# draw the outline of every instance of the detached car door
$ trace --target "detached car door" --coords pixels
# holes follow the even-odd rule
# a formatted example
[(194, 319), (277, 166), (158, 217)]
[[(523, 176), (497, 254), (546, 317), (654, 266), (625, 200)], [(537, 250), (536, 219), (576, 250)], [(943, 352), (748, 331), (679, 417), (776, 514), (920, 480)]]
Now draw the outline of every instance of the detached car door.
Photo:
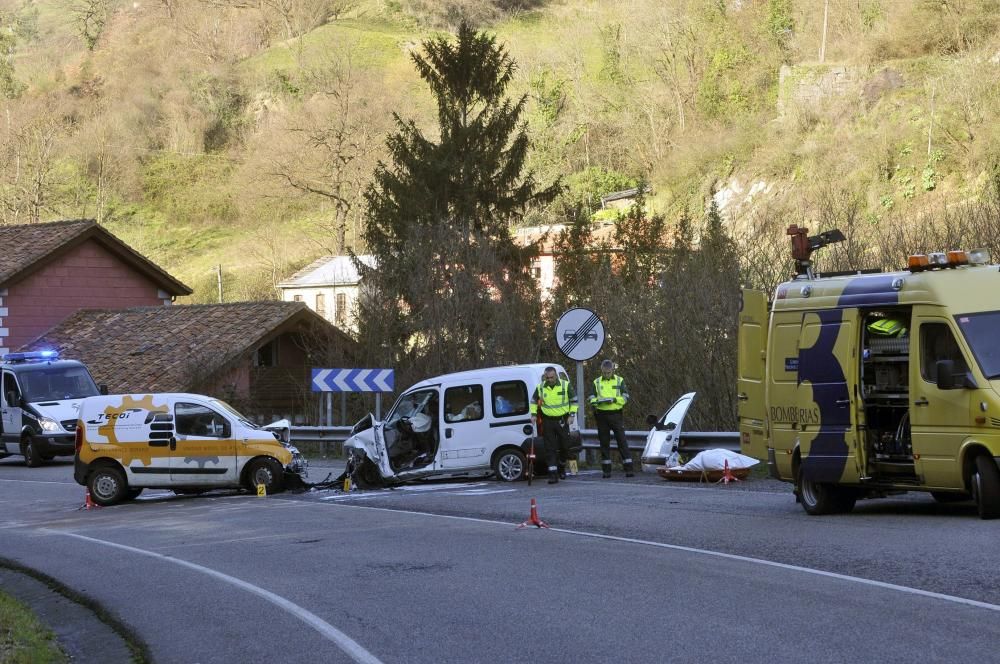
[(673, 452), (678, 450), (684, 419), (696, 395), (694, 391), (681, 396), (653, 426), (647, 437), (647, 441), (641, 457), (641, 463), (655, 467), (672, 465), (668, 461), (677, 461), (671, 459)]
[(236, 442), (232, 437), (233, 426), (229, 419), (205, 404), (179, 399), (173, 405), (175, 421), (175, 438), (171, 445), (170, 477), (172, 485), (215, 484), (234, 484), (238, 482), (238, 470)]

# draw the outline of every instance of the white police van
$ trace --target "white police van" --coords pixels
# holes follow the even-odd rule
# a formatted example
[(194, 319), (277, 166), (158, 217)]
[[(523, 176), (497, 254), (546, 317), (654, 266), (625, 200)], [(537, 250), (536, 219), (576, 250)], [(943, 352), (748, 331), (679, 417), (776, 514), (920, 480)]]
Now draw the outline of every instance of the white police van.
[(76, 360), (61, 360), (56, 351), (37, 351), (21, 353), (11, 353), (0, 357), (0, 458), (12, 455), (23, 455), (27, 466), (34, 467), (57, 456), (70, 456), (74, 454), (74, 436), (81, 399), (107, 392), (97, 385), (85, 365)]
[[(515, 481), (526, 477), (528, 453), (534, 443), (536, 456), (535, 471), (545, 471), (545, 451), (531, 418), (530, 405), (545, 368), (553, 365), (561, 379), (567, 379), (566, 371), (559, 365), (529, 364), (473, 370), (430, 378), (413, 385), (398, 398), (384, 420), (380, 422), (369, 415), (355, 425), (344, 447), (354, 476), (361, 487), (372, 487), (426, 478), (466, 477), (495, 475), (500, 481)], [(579, 431), (574, 413), (568, 420), (571, 439), (579, 441)]]

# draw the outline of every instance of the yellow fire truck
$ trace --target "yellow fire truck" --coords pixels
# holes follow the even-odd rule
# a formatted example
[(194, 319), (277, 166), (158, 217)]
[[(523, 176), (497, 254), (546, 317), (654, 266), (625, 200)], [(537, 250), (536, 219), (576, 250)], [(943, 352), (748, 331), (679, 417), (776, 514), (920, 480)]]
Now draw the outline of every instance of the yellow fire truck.
[(778, 286), (770, 305), (764, 292), (744, 290), (739, 322), (738, 403), (742, 452), (767, 462), (772, 477), (794, 483), (796, 497), (808, 514), (848, 512), (858, 499), (914, 490), (929, 492), (940, 503), (973, 499), (983, 519), (1000, 517), (1000, 271), (983, 249), (910, 256), (905, 272), (815, 275), (810, 258), (812, 251), (844, 238), (838, 230), (811, 237), (794, 225), (789, 229), (798, 276)]

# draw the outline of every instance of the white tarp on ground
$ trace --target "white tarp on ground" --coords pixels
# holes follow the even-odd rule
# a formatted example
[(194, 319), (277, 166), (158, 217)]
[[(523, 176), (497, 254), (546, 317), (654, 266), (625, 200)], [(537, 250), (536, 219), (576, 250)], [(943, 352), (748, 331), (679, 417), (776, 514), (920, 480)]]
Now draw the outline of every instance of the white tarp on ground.
[(685, 464), (672, 467), (671, 470), (688, 471), (707, 471), (724, 470), (727, 460), (730, 470), (749, 468), (760, 462), (756, 459), (736, 452), (723, 449), (714, 449), (701, 452)]

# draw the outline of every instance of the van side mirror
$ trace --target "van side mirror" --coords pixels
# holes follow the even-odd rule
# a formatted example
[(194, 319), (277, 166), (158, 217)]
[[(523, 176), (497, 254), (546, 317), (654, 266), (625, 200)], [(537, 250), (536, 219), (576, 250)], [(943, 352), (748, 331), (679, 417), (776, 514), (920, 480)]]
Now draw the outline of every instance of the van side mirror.
[(938, 360), (935, 365), (936, 375), (936, 383), (938, 388), (944, 390), (950, 390), (955, 389), (954, 368), (954, 360)]
[(99, 388), (99, 393), (102, 395), (108, 395), (108, 388), (106, 384), (101, 384), (97, 387)]
[(652, 428), (656, 426), (658, 419), (655, 415), (649, 414), (646, 418), (646, 423), (648, 427)]
[(8, 406), (13, 408), (19, 406), (19, 399), (14, 391), (8, 391), (6, 394), (6, 401)]

